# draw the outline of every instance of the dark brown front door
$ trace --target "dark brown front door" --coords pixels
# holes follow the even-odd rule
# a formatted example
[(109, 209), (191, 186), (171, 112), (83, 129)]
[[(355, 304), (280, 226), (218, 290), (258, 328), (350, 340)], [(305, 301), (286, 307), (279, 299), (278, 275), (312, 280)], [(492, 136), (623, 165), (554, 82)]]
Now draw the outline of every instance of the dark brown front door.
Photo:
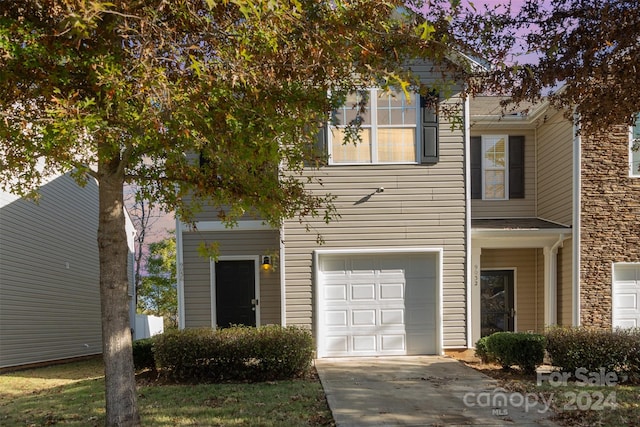
[(515, 314), (514, 305), (514, 274), (513, 270), (486, 270), (481, 272), (481, 335), (486, 336), (495, 332), (510, 331), (514, 331), (514, 318)]

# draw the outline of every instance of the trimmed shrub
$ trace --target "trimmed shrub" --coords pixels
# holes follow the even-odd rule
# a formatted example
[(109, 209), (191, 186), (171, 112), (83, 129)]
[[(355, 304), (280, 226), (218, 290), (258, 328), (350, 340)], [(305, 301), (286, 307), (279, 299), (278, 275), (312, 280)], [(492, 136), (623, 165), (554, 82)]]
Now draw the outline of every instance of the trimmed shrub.
[(153, 350), (153, 346), (154, 342), (153, 338), (145, 338), (133, 342), (133, 361), (135, 370), (150, 369), (155, 370), (155, 362)]
[(629, 352), (627, 358), (627, 369), (625, 373), (628, 374), (630, 381), (636, 384), (640, 384), (640, 328), (636, 328), (627, 331), (629, 336), (628, 340)]
[(291, 378), (304, 374), (311, 365), (313, 357), (313, 342), (310, 331), (297, 327), (266, 326), (257, 328), (238, 326), (217, 330), (207, 329), (191, 329), (168, 332), (157, 338), (155, 348), (155, 358), (158, 369), (172, 379), (182, 381), (260, 381)]
[(621, 379), (625, 377), (637, 381), (640, 377), (640, 329), (628, 330), (617, 329), (612, 331), (582, 327), (575, 328), (554, 328), (547, 331), (547, 350), (552, 364), (562, 370), (573, 374), (579, 368), (583, 368), (590, 372), (598, 372), (601, 368), (608, 372), (615, 372)]
[(486, 343), (488, 336), (486, 336), (481, 338), (476, 342), (475, 347), (475, 356), (481, 359), (483, 363), (487, 363), (494, 362), (495, 360), (492, 354), (490, 354), (487, 348), (487, 344)]
[(497, 332), (487, 337), (486, 343), (487, 351), (505, 369), (509, 369), (512, 365), (516, 365), (526, 373), (534, 373), (537, 366), (543, 364), (545, 345), (545, 337), (540, 334), (524, 333), (502, 332)]

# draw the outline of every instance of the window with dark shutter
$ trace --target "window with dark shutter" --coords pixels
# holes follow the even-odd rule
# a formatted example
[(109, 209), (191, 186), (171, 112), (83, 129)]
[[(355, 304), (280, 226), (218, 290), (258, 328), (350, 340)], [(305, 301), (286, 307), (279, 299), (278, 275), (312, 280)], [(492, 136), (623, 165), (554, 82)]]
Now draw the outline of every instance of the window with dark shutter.
[(421, 136), (420, 140), (421, 144), (421, 163), (426, 164), (434, 164), (438, 162), (439, 158), (438, 118), (435, 109), (429, 106), (427, 101), (427, 97), (420, 96)]
[[(525, 136), (508, 136), (508, 165), (507, 163), (509, 189), (508, 194), (508, 199), (517, 199), (525, 197), (525, 187), (524, 183), (525, 175)], [(483, 150), (482, 137), (478, 136), (470, 137), (470, 165), (471, 199), (483, 199)]]
[(509, 199), (517, 199), (525, 197), (524, 179), (525, 171), (525, 155), (524, 148), (525, 136), (509, 136)]

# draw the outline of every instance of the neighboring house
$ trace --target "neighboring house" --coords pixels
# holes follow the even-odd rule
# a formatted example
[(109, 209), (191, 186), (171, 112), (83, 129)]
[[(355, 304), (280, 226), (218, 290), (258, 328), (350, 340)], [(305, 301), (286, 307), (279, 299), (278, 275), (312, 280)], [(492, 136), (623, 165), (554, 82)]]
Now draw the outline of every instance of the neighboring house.
[[(81, 187), (67, 174), (51, 179), (39, 188), (39, 202), (23, 199), (9, 193), (0, 192), (0, 368), (64, 359), (101, 353), (101, 321), (97, 235), (98, 223), (98, 189), (96, 181), (89, 179), (85, 187)], [(134, 229), (127, 215), (127, 233), (132, 261)], [(133, 301), (131, 314), (134, 320), (135, 305)], [(133, 300), (133, 285), (129, 293)]]
[[(416, 103), (408, 104), (399, 93), (392, 97), (373, 92), (363, 136), (365, 142), (357, 147), (342, 145), (340, 127), (327, 132), (326, 148), (330, 158), (329, 165), (306, 173), (321, 178), (323, 185), (310, 185), (309, 190), (333, 194), (340, 218), (328, 223), (311, 220), (312, 233), (298, 221), (285, 221), (280, 229), (271, 229), (258, 219), (246, 219), (231, 231), (218, 222), (214, 210), (206, 210), (197, 218), (196, 231), (178, 221), (177, 228), (180, 327), (223, 327), (233, 323), (301, 325), (313, 329), (319, 357), (368, 355), (435, 354), (472, 347), (480, 337), (498, 330), (539, 331), (550, 325), (634, 326), (640, 324), (638, 306), (640, 287), (640, 235), (636, 219), (640, 205), (640, 181), (629, 177), (629, 133), (624, 128), (603, 138), (578, 136), (570, 120), (544, 103), (529, 106), (526, 113), (503, 116), (495, 96), (460, 102), (463, 125), (460, 129)], [(218, 241), (221, 256), (217, 262), (200, 257), (197, 248), (201, 241)], [(336, 112), (344, 124), (352, 113), (348, 107)], [(427, 80), (428, 68), (414, 67)], [(316, 242), (316, 231), (322, 235), (323, 245)], [(274, 264), (262, 269), (265, 260)], [(445, 102), (461, 101), (455, 97)]]

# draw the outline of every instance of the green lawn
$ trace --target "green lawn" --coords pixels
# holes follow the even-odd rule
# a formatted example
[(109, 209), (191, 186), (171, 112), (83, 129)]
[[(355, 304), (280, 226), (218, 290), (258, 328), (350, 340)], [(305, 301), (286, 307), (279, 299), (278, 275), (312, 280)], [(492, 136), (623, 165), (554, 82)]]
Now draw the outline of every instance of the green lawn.
[[(306, 379), (248, 384), (243, 383), (184, 385), (166, 384), (149, 380), (140, 381), (138, 388), (138, 402), (144, 426), (329, 426), (333, 425), (321, 385), (315, 378)], [(0, 375), (0, 426), (40, 426), (57, 425), (104, 426), (104, 386), (102, 362), (99, 358), (85, 361), (8, 373)]]

